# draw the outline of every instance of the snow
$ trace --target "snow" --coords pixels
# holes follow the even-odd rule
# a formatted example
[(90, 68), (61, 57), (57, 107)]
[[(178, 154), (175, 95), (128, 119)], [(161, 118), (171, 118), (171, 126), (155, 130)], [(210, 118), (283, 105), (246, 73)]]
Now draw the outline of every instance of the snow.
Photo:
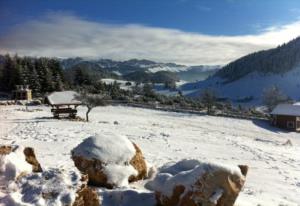
[(81, 104), (81, 102), (75, 99), (75, 97), (77, 94), (76, 92), (72, 91), (64, 91), (60, 92), (54, 92), (47, 96), (48, 100), (51, 105), (53, 105), (58, 104), (56, 105), (63, 104)]
[(280, 104), (278, 105), (277, 105), (271, 113), (271, 114), (280, 115), (298, 116), (300, 116), (300, 105), (292, 104)]
[(75, 148), (72, 151), (75, 156), (82, 156), (88, 159), (98, 159), (102, 162), (109, 164), (112, 163), (119, 164), (123, 163), (128, 162), (132, 159), (135, 154), (135, 149), (132, 143), (125, 137), (111, 133), (101, 133), (87, 138)]
[(71, 172), (61, 171), (57, 169), (50, 169), (41, 173), (33, 173), (29, 175), (23, 177), (14, 184), (10, 186), (10, 191), (8, 195), (2, 200), (0, 198), (0, 204), (1, 202), (5, 205), (56, 205), (60, 206), (69, 205), (74, 202), (76, 195), (76, 191), (79, 190), (81, 173), (72, 171)]
[[(0, 106), (0, 127), (5, 129), (0, 131), (0, 144), (15, 144), (34, 147), (38, 159), (46, 172), (50, 168), (73, 172), (77, 171), (70, 155), (72, 149), (82, 142), (84, 138), (98, 134), (113, 133), (126, 137), (140, 147), (145, 157), (146, 161), (158, 168), (169, 162), (175, 162), (185, 159), (195, 159), (201, 162), (212, 162), (218, 164), (238, 165), (242, 164), (250, 166), (246, 179), (245, 187), (238, 197), (236, 205), (243, 206), (251, 206), (255, 205), (270, 206), (284, 205), (289, 206), (299, 206), (300, 200), (300, 134), (279, 129), (273, 127), (267, 122), (255, 120), (244, 120), (221, 117), (176, 113), (118, 106), (97, 107), (90, 113), (90, 122), (73, 121), (52, 119), (51, 108), (43, 106), (39, 107), (29, 107), (29, 110), (35, 110), (35, 112), (28, 112), (20, 110), (22, 106)], [(99, 194), (103, 194), (103, 205), (119, 205), (128, 206), (132, 200), (137, 205), (153, 205), (153, 194), (143, 186), (150, 180), (144, 180), (125, 187), (107, 191), (102, 189), (98, 189)], [(84, 117), (86, 108), (78, 107), (80, 116)], [(288, 140), (292, 141), (292, 146), (283, 144)], [(117, 125), (112, 122), (119, 121)]]
[(148, 68), (148, 71), (154, 73), (161, 71), (165, 71), (174, 72), (186, 71), (189, 70), (190, 67), (186, 66), (178, 66), (180, 65), (172, 66), (162, 65), (159, 65), (155, 66)]
[(204, 88), (212, 88), (216, 90), (218, 95), (225, 98), (228, 98), (233, 101), (237, 101), (249, 96), (253, 97), (252, 105), (262, 105), (262, 96), (264, 89), (270, 88), (270, 87), (275, 85), (287, 95), (295, 100), (300, 100), (300, 95), (299, 91), (300, 87), (300, 68), (299, 66), (283, 74), (264, 74), (257, 72), (253, 72), (235, 81), (228, 83), (223, 83), (227, 80), (217, 77), (213, 77), (206, 80), (193, 83), (188, 83), (179, 87), (183, 91), (188, 91), (197, 89), (198, 90), (187, 95), (193, 97), (198, 97)]
[(210, 198), (209, 200), (211, 200), (209, 201), (215, 204), (217, 204), (217, 202), (221, 197), (222, 196), (224, 191), (222, 190), (224, 189), (219, 189), (221, 188), (217, 189), (214, 193)]
[(10, 184), (23, 173), (31, 173), (32, 169), (32, 165), (26, 162), (24, 152), (23, 154), (24, 148), (20, 146), (14, 146), (12, 152), (6, 155), (0, 155), (0, 186), (1, 184), (0, 191), (0, 200), (2, 195), (3, 196), (5, 195), (3, 194), (8, 192), (7, 189), (8, 189)]
[(99, 191), (99, 195), (103, 197), (101, 205), (104, 206), (142, 206), (140, 205), (147, 206), (152, 206), (156, 205), (156, 201), (155, 196), (153, 192), (137, 190), (138, 189), (128, 189), (120, 188), (122, 189), (114, 190), (101, 190)]
[(242, 177), (240, 170), (237, 166), (233, 167), (218, 165), (210, 163), (201, 162), (197, 160), (193, 159), (186, 159), (178, 162), (174, 164), (168, 165), (163, 166), (159, 171), (157, 175), (154, 180), (150, 181), (146, 184), (146, 188), (154, 191), (158, 191), (167, 196), (171, 197), (173, 190), (176, 185), (181, 185), (185, 187), (186, 191), (193, 190), (192, 187), (203, 174), (208, 173), (212, 173), (221, 170), (228, 171), (229, 174), (236, 174), (241, 177)]
[(132, 175), (136, 176), (139, 173), (130, 165), (124, 165), (110, 164), (105, 166), (103, 171), (106, 175), (107, 177), (108, 183), (121, 187), (128, 186), (128, 178)]

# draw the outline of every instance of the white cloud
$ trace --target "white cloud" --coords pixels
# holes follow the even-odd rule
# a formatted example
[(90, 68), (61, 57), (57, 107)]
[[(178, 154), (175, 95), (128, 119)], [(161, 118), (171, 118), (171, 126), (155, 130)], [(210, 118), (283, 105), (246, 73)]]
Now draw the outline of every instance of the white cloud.
[(214, 36), (195, 33), (191, 33), (173, 29), (169, 29), (150, 27), (139, 25), (117, 25), (94, 22), (82, 19), (70, 14), (60, 13), (51, 13), (38, 20), (32, 21), (16, 26), (5, 35), (0, 36), (0, 52), (3, 53), (7, 52), (33, 56), (47, 56), (70, 57), (80, 56), (85, 57), (108, 58), (123, 60), (133, 58), (142, 58), (164, 62), (174, 62), (184, 64), (225, 64), (237, 58), (252, 52), (273, 47), (288, 41), (300, 35), (300, 21), (295, 22), (287, 25), (267, 28), (260, 34), (256, 35), (232, 36)]

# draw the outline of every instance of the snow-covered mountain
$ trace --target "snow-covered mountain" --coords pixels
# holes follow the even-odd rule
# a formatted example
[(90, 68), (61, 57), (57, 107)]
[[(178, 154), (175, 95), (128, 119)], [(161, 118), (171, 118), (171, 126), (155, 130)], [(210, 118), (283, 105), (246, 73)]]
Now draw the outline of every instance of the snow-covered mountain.
[(109, 59), (100, 59), (94, 60), (77, 57), (77, 58), (60, 59), (61, 64), (64, 69), (70, 69), (75, 67), (79, 65), (84, 65), (90, 69), (95, 67), (95, 70), (101, 71), (105, 70), (106, 72), (110, 72), (114, 74), (118, 74), (119, 76), (123, 76), (137, 72), (140, 74), (142, 72), (152, 74), (159, 72), (171, 72), (176, 74), (180, 80), (189, 81), (203, 80), (209, 76), (214, 74), (221, 66), (208, 66), (204, 65), (198, 66), (191, 66), (181, 65), (173, 63), (162, 63), (146, 60), (133, 59), (125, 61), (117, 61)]
[(181, 86), (181, 89), (190, 96), (194, 97), (199, 96), (204, 88), (211, 88), (215, 90), (220, 97), (229, 99), (235, 102), (242, 103), (257, 104), (261, 103), (262, 94), (264, 90), (272, 86), (276, 86), (292, 99), (296, 100), (300, 100), (300, 37), (290, 42), (274, 49), (267, 50), (254, 53), (241, 58), (225, 66), (214, 75), (206, 80), (193, 83), (188, 83)]
[(296, 68), (283, 74), (267, 74), (265, 75), (258, 72), (253, 72), (235, 81), (230, 82), (226, 84), (226, 79), (215, 76), (206, 80), (195, 83), (188, 83), (181, 86), (181, 89), (185, 91), (191, 91), (188, 96), (196, 97), (201, 94), (202, 89), (207, 88), (212, 88), (217, 91), (217, 93), (220, 97), (227, 98), (235, 102), (241, 102), (239, 103), (247, 102), (260, 105), (263, 91), (268, 88), (275, 85), (287, 95), (295, 100), (300, 100), (300, 67)]
[(67, 69), (81, 63), (88, 63), (99, 66), (103, 69), (111, 70), (113, 72), (118, 72), (122, 74), (122, 75), (130, 73), (134, 71), (145, 71), (153, 73), (160, 71), (165, 71), (176, 72), (184, 70), (186, 70), (187, 66), (174, 64), (175, 63), (158, 63), (153, 61), (133, 59), (125, 61), (117, 61), (109, 59), (96, 59), (96, 60), (77, 57), (78, 58), (70, 58), (61, 60), (61, 63), (64, 69)]

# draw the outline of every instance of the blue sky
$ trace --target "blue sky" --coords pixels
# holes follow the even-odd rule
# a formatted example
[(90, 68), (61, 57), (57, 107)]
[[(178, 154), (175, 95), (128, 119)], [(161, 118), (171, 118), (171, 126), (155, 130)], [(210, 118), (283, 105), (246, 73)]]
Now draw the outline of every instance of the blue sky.
[[(269, 48), (290, 40), (299, 35), (295, 31), (300, 15), (300, 0), (294, 0), (74, 0), (70, 1), (60, 0), (0, 0), (0, 43), (5, 46), (0, 46), (0, 52), (16, 52), (26, 55), (38, 55), (43, 47), (48, 45), (41, 42), (44, 40), (49, 43), (49, 51), (41, 54), (45, 55), (54, 56), (53, 50), (58, 48), (63, 50), (70, 42), (69, 38), (74, 38), (73, 41), (83, 41), (70, 51), (58, 52), (59, 56), (65, 57), (70, 56), (84, 56), (122, 59), (133, 58), (148, 58), (159, 61), (172, 61), (189, 64), (224, 64), (244, 54), (261, 49)], [(112, 38), (112, 50), (107, 44), (103, 47), (110, 50), (106, 53), (101, 49), (100, 43), (97, 48), (91, 41), (103, 43), (104, 39), (108, 33), (113, 33), (119, 42), (117, 46)], [(178, 36), (177, 43), (185, 44), (181, 49), (187, 49), (183, 58), (179, 58), (181, 53), (176, 51), (175, 38), (173, 44), (162, 36), (174, 34)], [(156, 37), (153, 41), (155, 46), (160, 42), (166, 41), (169, 46), (160, 50), (144, 46), (143, 41), (151, 41), (151, 37)], [(216, 47), (220, 42), (222, 52), (226, 52), (226, 59), (222, 53), (219, 58), (202, 59), (204, 51), (207, 56), (215, 54), (216, 49), (221, 50)], [(271, 41), (263, 42), (263, 35), (272, 32), (277, 32), (274, 38), (277, 42)], [(129, 41), (124, 36), (131, 36), (140, 41), (132, 43), (134, 50), (123, 41)], [(32, 35), (35, 40), (39, 34), (39, 44), (30, 39), (30, 30), (37, 33)], [(199, 61), (195, 55), (188, 56), (187, 53), (193, 53), (190, 48), (195, 46), (194, 51), (199, 53)], [(240, 41), (242, 48), (234, 52), (235, 47), (224, 49), (229, 45), (238, 47)], [(87, 30), (76, 29), (77, 23)], [(168, 48), (172, 49), (176, 54), (172, 57)], [(138, 47), (146, 48), (147, 52), (139, 51)], [(77, 35), (70, 37), (68, 29)], [(49, 35), (49, 31), (56, 31), (56, 35)], [(84, 44), (85, 50), (80, 50), (79, 46)], [(248, 38), (260, 37), (257, 41)], [(203, 52), (200, 48), (202, 43), (205, 48)], [(210, 49), (208, 44), (216, 44)], [(288, 35), (287, 29), (294, 32)], [(52, 48), (56, 41), (59, 45)], [(166, 58), (160, 57), (166, 52)], [(91, 35), (91, 31), (96, 33), (98, 35)], [(117, 47), (124, 48), (117, 51)], [(141, 32), (144, 36), (136, 34)], [(127, 55), (121, 55), (126, 51)], [(224, 37), (222, 42), (220, 37)], [(61, 29), (65, 26), (66, 30)]]

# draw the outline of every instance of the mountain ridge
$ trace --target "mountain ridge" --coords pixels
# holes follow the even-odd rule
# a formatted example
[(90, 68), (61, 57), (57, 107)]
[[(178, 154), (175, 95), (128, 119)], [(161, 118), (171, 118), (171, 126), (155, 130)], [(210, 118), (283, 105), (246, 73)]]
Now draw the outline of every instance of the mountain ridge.
[(267, 50), (264, 50), (252, 53), (240, 58), (226, 65), (216, 72), (214, 76), (217, 76), (227, 80), (226, 82), (231, 82), (239, 79), (252, 72), (256, 71), (263, 74), (278, 74), (287, 72), (294, 68), (300, 64), (300, 36), (299, 38), (294, 39), (287, 43), (281, 45), (275, 48)]
[[(93, 59), (95, 60), (86, 59), (79, 57), (75, 57), (77, 58), (60, 59), (60, 63), (64, 69), (70, 71), (74, 69), (80, 67), (77, 65), (86, 65), (88, 70), (92, 70), (100, 72), (99, 76), (103, 76), (109, 78), (117, 75), (124, 78), (128, 77), (128, 80), (135, 80), (137, 81), (148, 80), (153, 79), (155, 82), (156, 78), (161, 79), (161, 80), (167, 78), (166, 81), (173, 80), (194, 81), (204, 79), (214, 74), (220, 67), (219, 65), (213, 66), (202, 65), (198, 66), (189, 66), (172, 63), (162, 63), (144, 59), (132, 59), (124, 61), (117, 61), (109, 59)], [(109, 74), (105, 76), (103, 73)]]
[(180, 89), (189, 96), (194, 97), (199, 97), (203, 89), (210, 88), (216, 91), (221, 98), (230, 100), (237, 103), (246, 102), (249, 104), (262, 104), (263, 91), (273, 86), (278, 87), (285, 94), (296, 101), (300, 99), (300, 72), (300, 36), (290, 42), (269, 50), (265, 50), (253, 53), (245, 56), (230, 63), (219, 70), (212, 76), (205, 80), (192, 83), (188, 83), (181, 86)]

